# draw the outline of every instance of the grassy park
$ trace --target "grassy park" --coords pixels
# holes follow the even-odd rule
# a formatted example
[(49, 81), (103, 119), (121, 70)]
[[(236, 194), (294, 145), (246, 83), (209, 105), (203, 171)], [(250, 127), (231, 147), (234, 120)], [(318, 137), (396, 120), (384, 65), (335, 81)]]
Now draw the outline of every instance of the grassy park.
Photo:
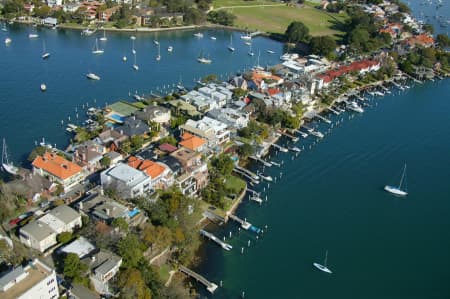
[[(223, 7), (232, 13), (237, 17), (235, 24), (236, 26), (244, 29), (247, 28), (252, 31), (262, 31), (272, 33), (284, 33), (288, 25), (293, 21), (302, 21), (310, 30), (310, 34), (314, 36), (325, 35), (337, 35), (341, 33), (335, 25), (342, 22), (347, 18), (346, 14), (333, 14), (314, 8), (314, 5), (309, 3), (303, 6), (288, 6), (279, 2), (265, 1), (222, 0), (215, 0), (214, 5), (215, 9)], [(258, 5), (278, 5), (276, 6), (262, 6), (258, 7)]]

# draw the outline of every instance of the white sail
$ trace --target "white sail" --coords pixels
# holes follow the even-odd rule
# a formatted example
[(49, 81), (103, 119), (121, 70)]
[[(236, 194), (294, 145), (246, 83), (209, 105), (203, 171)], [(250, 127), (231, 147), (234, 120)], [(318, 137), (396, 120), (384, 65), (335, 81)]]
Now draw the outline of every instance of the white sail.
[(3, 140), (2, 155), (2, 168), (7, 172), (13, 175), (17, 175), (19, 169), (12, 164), (12, 162), (10, 163), (8, 159), (7, 148), (6, 142), (4, 138)]

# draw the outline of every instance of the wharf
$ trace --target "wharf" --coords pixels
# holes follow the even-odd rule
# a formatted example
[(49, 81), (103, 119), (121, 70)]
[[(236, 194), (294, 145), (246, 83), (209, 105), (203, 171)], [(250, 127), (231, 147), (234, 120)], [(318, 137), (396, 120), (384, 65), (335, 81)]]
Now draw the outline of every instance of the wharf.
[(195, 279), (199, 282), (203, 284), (210, 293), (214, 293), (214, 291), (219, 287), (214, 283), (213, 283), (208, 280), (203, 276), (193, 271), (182, 265), (180, 265), (178, 269), (179, 269), (180, 272), (184, 273), (189, 276)]
[(244, 168), (237, 165), (236, 164), (235, 169), (240, 171), (244, 173), (250, 177), (254, 180), (259, 180), (259, 176), (249, 170)]
[(250, 223), (245, 220), (243, 220), (237, 216), (230, 213), (229, 218), (235, 221), (240, 224), (243, 229), (254, 232), (258, 234), (261, 232), (261, 229), (254, 226)]
[(288, 149), (279, 145), (275, 143), (271, 144), (271, 145), (276, 148), (282, 152), (288, 152)]
[(225, 250), (230, 251), (232, 248), (233, 247), (229, 244), (222, 241), (211, 233), (210, 233), (205, 230), (201, 229), (200, 232), (201, 235), (204, 236), (209, 239), (213, 241), (219, 245)]
[(300, 139), (299, 138), (288, 133), (281, 131), (279, 133), (289, 138), (294, 142), (296, 142)]
[(330, 107), (327, 107), (328, 110), (336, 115), (340, 115), (340, 112), (337, 111)]
[(254, 156), (249, 156), (249, 158), (262, 163), (263, 165), (267, 167), (271, 167), (272, 165), (272, 163), (264, 160), (258, 157)]
[(331, 120), (328, 119), (324, 117), (319, 114), (316, 114), (315, 117), (323, 121), (328, 124), (331, 124)]

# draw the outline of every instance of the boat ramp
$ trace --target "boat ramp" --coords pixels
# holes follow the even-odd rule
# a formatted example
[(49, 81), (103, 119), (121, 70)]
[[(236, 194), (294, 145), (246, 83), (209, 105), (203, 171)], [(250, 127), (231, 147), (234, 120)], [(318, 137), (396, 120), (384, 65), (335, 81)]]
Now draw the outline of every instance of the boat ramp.
[(211, 293), (215, 293), (214, 292), (218, 287), (216, 284), (211, 282), (201, 275), (193, 271), (182, 265), (180, 265), (178, 269), (180, 272), (184, 273), (189, 276), (193, 278), (204, 285), (205, 285), (206, 289)]
[(219, 245), (224, 249), (228, 251), (230, 251), (232, 248), (233, 247), (229, 244), (222, 241), (211, 233), (210, 233), (205, 230), (201, 229), (200, 232), (201, 235), (204, 236), (209, 239), (213, 241)]

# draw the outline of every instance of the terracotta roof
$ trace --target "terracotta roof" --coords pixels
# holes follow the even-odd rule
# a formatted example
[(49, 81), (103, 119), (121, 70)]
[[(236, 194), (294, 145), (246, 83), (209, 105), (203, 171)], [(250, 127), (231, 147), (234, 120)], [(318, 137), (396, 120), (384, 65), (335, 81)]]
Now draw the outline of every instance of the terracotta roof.
[(157, 177), (162, 174), (165, 170), (165, 167), (155, 162), (148, 160), (142, 160), (133, 156), (128, 159), (128, 164), (129, 166), (139, 170), (143, 171), (153, 179)]
[(172, 145), (168, 143), (164, 143), (159, 146), (159, 149), (162, 151), (168, 152), (170, 153), (178, 149), (177, 148), (177, 147)]
[(194, 151), (206, 143), (205, 139), (198, 137), (188, 133), (184, 133), (182, 137), (183, 140), (180, 143), (179, 141), (179, 145)]
[(47, 172), (63, 180), (77, 174), (82, 171), (82, 168), (76, 164), (69, 161), (64, 158), (53, 153), (46, 152), (43, 156), (37, 156), (32, 163), (33, 166), (37, 168), (42, 169)]
[(379, 64), (379, 62), (374, 60), (360, 60), (362, 61), (358, 61), (351, 63), (352, 64), (342, 66), (337, 69), (328, 71), (318, 76), (318, 77), (323, 79), (324, 83), (328, 83), (332, 81), (336, 78), (353, 71), (359, 71), (375, 66)]
[(413, 45), (413, 44), (426, 45), (431, 45), (435, 42), (434, 41), (433, 37), (424, 34), (420, 34), (412, 37), (407, 40), (408, 44)]

